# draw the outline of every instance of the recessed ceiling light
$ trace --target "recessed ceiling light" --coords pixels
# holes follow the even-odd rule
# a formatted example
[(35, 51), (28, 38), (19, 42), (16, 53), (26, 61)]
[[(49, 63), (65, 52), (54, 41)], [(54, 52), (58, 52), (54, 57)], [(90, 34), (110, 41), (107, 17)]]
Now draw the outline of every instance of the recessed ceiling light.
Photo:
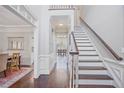
[(63, 26), (63, 24), (59, 24), (59, 26)]

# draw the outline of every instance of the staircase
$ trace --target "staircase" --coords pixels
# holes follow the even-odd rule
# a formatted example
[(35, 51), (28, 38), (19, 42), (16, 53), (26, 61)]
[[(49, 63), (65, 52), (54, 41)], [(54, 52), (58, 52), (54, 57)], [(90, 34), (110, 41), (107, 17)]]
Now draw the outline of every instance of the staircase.
[(101, 58), (95, 46), (91, 41), (89, 37), (86, 32), (84, 32), (79, 26), (78, 28), (74, 33), (74, 37), (77, 44), (78, 50), (79, 50), (78, 65), (78, 73), (76, 73), (75, 78), (75, 87), (82, 88), (114, 88), (114, 81), (110, 76), (108, 71), (105, 67)]

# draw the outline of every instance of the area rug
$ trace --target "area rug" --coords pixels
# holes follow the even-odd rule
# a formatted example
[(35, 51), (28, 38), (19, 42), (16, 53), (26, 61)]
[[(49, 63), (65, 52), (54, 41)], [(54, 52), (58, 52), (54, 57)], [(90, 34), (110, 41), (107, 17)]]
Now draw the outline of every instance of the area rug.
[(7, 71), (7, 76), (5, 77), (0, 77), (0, 87), (3, 88), (8, 88), (9, 87), (16, 82), (26, 75), (33, 70), (30, 68), (22, 68), (19, 70), (17, 70), (10, 72)]

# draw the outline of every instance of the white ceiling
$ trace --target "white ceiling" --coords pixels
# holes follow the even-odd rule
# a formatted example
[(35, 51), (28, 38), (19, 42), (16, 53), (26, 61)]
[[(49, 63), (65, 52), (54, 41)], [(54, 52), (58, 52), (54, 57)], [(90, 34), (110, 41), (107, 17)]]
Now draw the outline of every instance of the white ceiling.
[[(68, 16), (52, 16), (51, 19), (51, 23), (53, 28), (57, 29), (61, 28), (59, 29), (63, 28), (67, 28), (65, 29), (69, 28), (70, 20)], [(63, 24), (63, 26), (58, 25), (60, 24)]]
[(20, 25), (18, 26), (23, 25), (29, 25), (26, 21), (22, 20), (22, 19), (11, 12), (2, 6), (0, 4), (0, 27), (3, 26), (9, 26)]

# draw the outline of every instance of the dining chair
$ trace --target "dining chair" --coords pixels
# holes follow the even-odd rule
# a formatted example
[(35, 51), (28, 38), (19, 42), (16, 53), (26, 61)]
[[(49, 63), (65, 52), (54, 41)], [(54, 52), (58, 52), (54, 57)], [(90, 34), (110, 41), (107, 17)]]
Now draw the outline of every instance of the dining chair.
[(0, 72), (4, 72), (5, 78), (6, 76), (7, 63), (8, 54), (0, 54)]
[(16, 67), (18, 70), (19, 66), (19, 59), (20, 53), (13, 53), (11, 61), (13, 61), (11, 63), (11, 67)]

